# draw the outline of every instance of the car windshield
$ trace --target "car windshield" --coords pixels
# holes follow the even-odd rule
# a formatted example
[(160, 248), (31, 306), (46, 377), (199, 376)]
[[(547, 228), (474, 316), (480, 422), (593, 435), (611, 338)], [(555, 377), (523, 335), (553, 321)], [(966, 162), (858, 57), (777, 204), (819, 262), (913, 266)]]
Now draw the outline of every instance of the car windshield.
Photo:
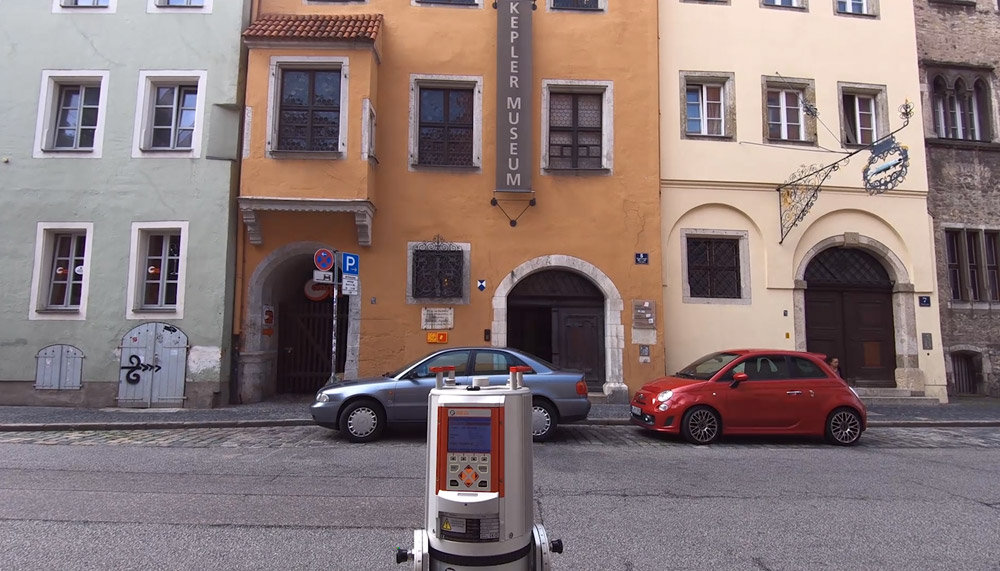
[(730, 362), (739, 357), (739, 354), (734, 353), (716, 352), (703, 357), (677, 372), (674, 376), (685, 378), (708, 380), (720, 370), (727, 366)]

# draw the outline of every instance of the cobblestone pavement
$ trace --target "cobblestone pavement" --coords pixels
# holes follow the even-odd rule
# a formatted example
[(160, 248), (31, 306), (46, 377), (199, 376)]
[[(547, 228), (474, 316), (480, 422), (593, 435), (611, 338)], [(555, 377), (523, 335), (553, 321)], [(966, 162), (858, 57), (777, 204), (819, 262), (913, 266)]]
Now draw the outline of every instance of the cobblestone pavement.
[[(424, 432), (394, 433), (373, 444), (351, 444), (338, 433), (317, 427), (295, 426), (290, 427), (220, 428), (173, 430), (84, 431), (62, 432), (0, 432), (0, 444), (78, 445), (83, 446), (139, 446), (193, 448), (300, 448), (342, 446), (412, 447), (424, 445)], [(1000, 448), (1000, 431), (996, 428), (871, 428), (864, 434), (857, 448)], [(586, 446), (621, 446), (658, 447), (691, 446), (678, 438), (648, 433), (636, 427), (624, 426), (561, 426), (552, 440), (538, 445), (543, 447), (567, 445)], [(824, 448), (830, 446), (818, 439), (733, 437), (723, 440), (713, 447), (800, 448)]]

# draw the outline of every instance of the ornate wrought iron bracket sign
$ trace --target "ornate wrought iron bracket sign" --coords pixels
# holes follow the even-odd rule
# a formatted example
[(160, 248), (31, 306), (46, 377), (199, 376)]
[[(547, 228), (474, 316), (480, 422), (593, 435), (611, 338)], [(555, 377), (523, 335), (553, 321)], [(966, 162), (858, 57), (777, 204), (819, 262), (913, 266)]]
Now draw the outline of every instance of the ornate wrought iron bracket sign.
[(816, 201), (822, 186), (833, 173), (849, 163), (852, 157), (868, 150), (871, 154), (863, 172), (863, 177), (866, 191), (871, 195), (881, 194), (898, 186), (904, 179), (908, 171), (909, 161), (907, 148), (898, 144), (894, 135), (909, 125), (914, 113), (914, 105), (907, 100), (899, 109), (903, 124), (898, 128), (870, 144), (862, 147), (825, 166), (815, 165), (803, 166), (789, 177), (787, 181), (775, 189), (779, 192), (780, 245), (794, 227), (804, 219)]
[[(532, 192), (529, 200), (525, 201), (522, 199), (506, 199), (502, 201), (496, 197), (492, 198), (490, 202), (491, 206), (499, 207), (508, 219), (511, 227), (515, 227), (518, 220), (529, 207), (536, 206), (537, 202), (534, 196), (534, 192)], [(510, 214), (505, 210), (501, 202), (522, 202), (527, 204), (516, 217), (512, 218)]]

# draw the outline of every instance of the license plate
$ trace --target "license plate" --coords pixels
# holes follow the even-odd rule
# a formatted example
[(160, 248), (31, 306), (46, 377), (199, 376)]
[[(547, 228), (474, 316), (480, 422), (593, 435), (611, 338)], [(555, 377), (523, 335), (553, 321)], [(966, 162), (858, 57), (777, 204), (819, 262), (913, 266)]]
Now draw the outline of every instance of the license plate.
[(641, 411), (640, 407), (632, 405), (631, 408), (631, 413), (634, 415), (641, 415)]

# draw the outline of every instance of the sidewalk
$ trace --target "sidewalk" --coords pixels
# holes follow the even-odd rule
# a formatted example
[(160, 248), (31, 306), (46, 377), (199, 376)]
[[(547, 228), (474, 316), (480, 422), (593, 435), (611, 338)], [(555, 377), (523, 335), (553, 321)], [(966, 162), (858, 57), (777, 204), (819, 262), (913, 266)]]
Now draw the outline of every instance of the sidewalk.
[[(313, 425), (308, 408), (313, 399), (310, 395), (277, 398), (266, 402), (242, 405), (232, 405), (214, 409), (131, 409), (115, 408), (89, 409), (56, 407), (0, 406), (0, 431), (112, 430), (228, 427), (296, 426)], [(1000, 427), (1000, 399), (976, 397), (952, 397), (950, 404), (925, 406), (905, 405), (885, 405), (868, 407), (869, 427)], [(584, 424), (629, 425), (629, 406), (624, 404), (594, 404)]]

